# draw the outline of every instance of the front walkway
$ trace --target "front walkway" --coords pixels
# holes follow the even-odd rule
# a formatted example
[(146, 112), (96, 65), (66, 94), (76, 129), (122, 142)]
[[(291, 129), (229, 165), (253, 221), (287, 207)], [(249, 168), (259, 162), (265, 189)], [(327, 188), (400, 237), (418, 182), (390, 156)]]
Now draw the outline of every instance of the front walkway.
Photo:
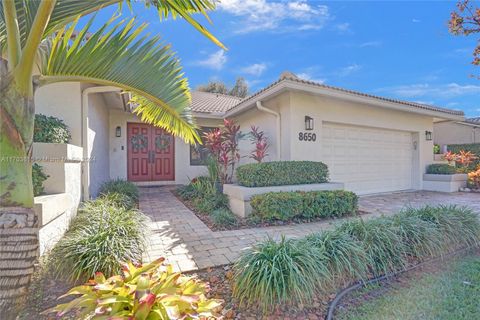
[[(187, 271), (228, 264), (235, 261), (238, 257), (242, 250), (264, 239), (268, 236), (278, 238), (282, 235), (289, 237), (300, 237), (329, 228), (338, 220), (282, 226), (213, 232), (170, 192), (171, 187), (156, 187), (154, 188), (141, 188), (140, 205), (140, 210), (151, 218), (151, 228), (150, 243), (145, 260), (149, 261), (162, 256), (167, 258), (168, 263), (172, 264), (176, 270)], [(480, 195), (472, 193), (461, 193), (447, 194), (431, 192), (405, 192), (361, 197), (359, 203), (360, 209), (370, 213), (363, 216), (369, 218), (383, 214), (392, 214), (404, 207), (409, 206), (417, 207), (427, 204), (448, 204), (467, 205), (480, 214)]]

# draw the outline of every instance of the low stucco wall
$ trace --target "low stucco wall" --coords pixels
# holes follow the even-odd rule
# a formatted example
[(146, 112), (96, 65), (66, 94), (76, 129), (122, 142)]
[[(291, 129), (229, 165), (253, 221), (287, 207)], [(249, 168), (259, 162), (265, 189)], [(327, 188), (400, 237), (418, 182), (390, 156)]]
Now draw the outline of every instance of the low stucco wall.
[(467, 174), (454, 174), (450, 175), (434, 174), (423, 174), (423, 185), (424, 190), (430, 191), (445, 192), (458, 192), (460, 188), (465, 188), (467, 184), (468, 176)]
[(81, 170), (83, 151), (81, 147), (68, 144), (34, 143), (33, 148), (32, 160), (42, 166), (45, 173), (49, 176), (44, 183), (44, 190), (45, 194), (34, 198), (34, 208), (39, 219), (39, 227), (40, 255), (52, 248), (55, 243), (59, 240), (66, 230), (72, 217), (76, 214), (81, 198)]

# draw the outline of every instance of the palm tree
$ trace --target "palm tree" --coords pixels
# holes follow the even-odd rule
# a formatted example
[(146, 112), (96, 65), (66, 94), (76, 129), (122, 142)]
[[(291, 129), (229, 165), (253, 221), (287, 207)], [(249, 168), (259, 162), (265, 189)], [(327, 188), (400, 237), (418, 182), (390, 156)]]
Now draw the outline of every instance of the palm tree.
[[(31, 164), (28, 160), (31, 153), (35, 107), (34, 92), (37, 87), (58, 82), (77, 81), (118, 87), (132, 94), (133, 100), (138, 106), (135, 111), (143, 121), (159, 126), (191, 143), (197, 142), (198, 138), (188, 112), (190, 97), (187, 81), (183, 76), (179, 63), (169, 46), (160, 42), (158, 37), (150, 37), (142, 33), (146, 25), (137, 25), (134, 19), (127, 21), (112, 18), (96, 31), (89, 32), (94, 18), (77, 32), (76, 27), (79, 18), (108, 6), (123, 2), (123, 0), (2, 0), (0, 10), (0, 168), (0, 319), (12, 318), (26, 292), (37, 256), (38, 246), (37, 218), (33, 209), (33, 194), (31, 174)], [(161, 19), (181, 17), (218, 45), (224, 46), (191, 16), (200, 12), (208, 18), (206, 12), (215, 8), (214, 0), (145, 0), (146, 7), (156, 9)]]

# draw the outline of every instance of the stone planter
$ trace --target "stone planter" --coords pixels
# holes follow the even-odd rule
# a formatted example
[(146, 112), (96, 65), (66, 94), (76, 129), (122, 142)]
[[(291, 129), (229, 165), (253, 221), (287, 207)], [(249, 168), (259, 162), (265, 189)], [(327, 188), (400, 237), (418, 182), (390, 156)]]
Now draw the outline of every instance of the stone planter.
[(447, 175), (449, 174), (444, 175), (440, 174), (423, 174), (423, 190), (431, 191), (446, 192), (458, 192), (460, 188), (465, 188), (467, 184), (468, 174), (455, 174)]
[(237, 185), (238, 184), (225, 184), (223, 187), (223, 193), (227, 195), (229, 199), (229, 205), (232, 212), (239, 217), (244, 218), (251, 214), (252, 210), (250, 203), (250, 200), (253, 196), (270, 192), (281, 192), (304, 191), (340, 190), (344, 190), (344, 183), (331, 182), (329, 183), (293, 185), (278, 186), (264, 187), (255, 187), (251, 188)]

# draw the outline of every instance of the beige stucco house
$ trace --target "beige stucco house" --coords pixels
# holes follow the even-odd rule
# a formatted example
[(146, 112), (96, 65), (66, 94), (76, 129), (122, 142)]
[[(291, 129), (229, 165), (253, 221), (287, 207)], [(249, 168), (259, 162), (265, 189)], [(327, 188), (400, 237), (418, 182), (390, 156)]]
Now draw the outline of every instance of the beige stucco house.
[[(205, 129), (220, 126), (224, 118), (234, 118), (245, 133), (252, 125), (259, 126), (266, 134), (270, 143), (269, 154), (266, 161), (279, 160), (308, 160), (325, 162), (329, 167), (331, 180), (345, 183), (346, 189), (363, 194), (415, 189), (423, 189), (422, 176), (427, 165), (433, 162), (431, 133), (436, 123), (443, 121), (464, 121), (463, 112), (415, 103), (384, 98), (307, 81), (287, 72), (276, 82), (244, 99), (217, 94), (193, 92), (191, 108), (199, 126)], [(171, 137), (161, 130), (142, 124), (138, 118), (130, 112), (126, 97), (115, 87), (93, 87), (73, 82), (54, 84), (41, 88), (36, 92), (37, 112), (62, 118), (70, 128), (72, 135), (72, 144), (83, 147), (83, 155), (82, 188), (84, 198), (95, 196), (101, 183), (110, 179), (119, 178), (132, 180), (141, 185), (182, 184), (199, 175), (206, 173), (206, 169), (202, 164), (202, 152), (178, 139)], [(252, 148), (250, 141), (241, 141), (241, 155), (248, 155)], [(243, 157), (242, 164), (251, 160), (247, 157)]]
[(439, 121), (434, 124), (434, 143), (439, 145), (443, 148), (448, 145), (455, 144), (465, 144), (480, 143), (480, 117), (473, 118), (469, 118), (462, 121), (449, 120)]

